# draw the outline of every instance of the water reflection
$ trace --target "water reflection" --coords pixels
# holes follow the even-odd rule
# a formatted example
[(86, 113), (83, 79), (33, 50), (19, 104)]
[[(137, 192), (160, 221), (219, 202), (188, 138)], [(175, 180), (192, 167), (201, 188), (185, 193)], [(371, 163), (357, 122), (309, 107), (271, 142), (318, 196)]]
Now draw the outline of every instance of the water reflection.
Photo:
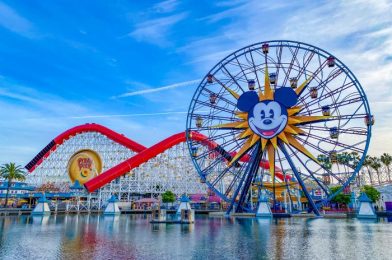
[(43, 216), (32, 216), (30, 217), (31, 221), (31, 223), (36, 225), (40, 224), (43, 225), (47, 225), (49, 221), (50, 217), (51, 216), (45, 215)]
[(40, 216), (0, 217), (0, 259), (13, 259), (13, 257), (33, 259), (57, 258), (66, 259), (112, 259), (116, 258), (135, 259), (223, 259), (297, 259), (304, 255), (306, 259), (334, 259), (346, 256), (350, 259), (388, 259), (392, 253), (390, 242), (392, 231), (392, 225), (388, 223), (391, 219), (382, 219), (377, 222), (352, 219), (313, 219), (301, 218), (279, 219), (229, 218), (210, 218), (198, 215), (195, 224), (184, 225), (150, 224), (150, 216), (145, 215), (98, 216), (96, 215), (59, 215), (55, 216)]

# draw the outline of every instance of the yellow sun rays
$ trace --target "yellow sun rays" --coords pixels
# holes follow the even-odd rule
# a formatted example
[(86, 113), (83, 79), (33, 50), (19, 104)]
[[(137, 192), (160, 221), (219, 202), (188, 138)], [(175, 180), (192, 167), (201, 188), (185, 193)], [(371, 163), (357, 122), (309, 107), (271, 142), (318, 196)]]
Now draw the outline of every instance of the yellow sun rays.
[[(246, 139), (239, 150), (229, 163), (230, 166), (237, 161), (251, 149), (257, 142), (261, 142), (262, 152), (267, 151), (269, 166), (269, 171), (273, 180), (275, 176), (275, 162), (276, 150), (278, 150), (278, 141), (280, 140), (285, 144), (291, 146), (309, 158), (318, 163), (317, 159), (295, 138), (295, 135), (301, 135), (306, 133), (298, 127), (299, 125), (323, 121), (324, 121), (332, 117), (328, 116), (296, 116), (302, 108), (301, 106), (295, 106), (287, 109), (288, 121), (283, 131), (276, 136), (270, 139), (266, 139), (261, 137), (252, 131), (248, 123), (248, 112), (236, 112), (235, 115), (240, 121), (221, 124), (213, 126), (211, 128), (224, 129), (240, 129), (244, 131), (237, 135), (237, 139)], [(258, 93), (259, 101), (273, 100), (274, 92), (272, 89), (267, 66), (265, 68), (265, 73), (264, 92), (262, 92), (260, 88)], [(298, 96), (301, 94), (304, 89), (312, 79), (312, 77), (308, 77), (295, 91)], [(223, 87), (236, 99), (238, 99), (240, 95), (222, 84)]]
[(275, 174), (275, 148), (273, 146), (269, 145), (267, 148), (268, 159), (269, 163), (269, 171), (272, 178), (272, 180), (274, 180)]

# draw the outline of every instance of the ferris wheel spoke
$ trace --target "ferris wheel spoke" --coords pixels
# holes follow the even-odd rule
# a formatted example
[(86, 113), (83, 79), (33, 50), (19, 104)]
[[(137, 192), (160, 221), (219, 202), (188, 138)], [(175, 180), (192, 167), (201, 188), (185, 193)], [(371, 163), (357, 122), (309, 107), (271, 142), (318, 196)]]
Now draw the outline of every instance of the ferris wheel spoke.
[(217, 120), (230, 121), (234, 122), (238, 121), (239, 123), (239, 119), (238, 119), (234, 117), (221, 116), (213, 115), (207, 115), (199, 114), (195, 114), (194, 116), (193, 114), (193, 119), (197, 119), (195, 118), (199, 117), (203, 119)]
[[(228, 186), (226, 190), (224, 195), (227, 197), (229, 197), (229, 196), (232, 191), (232, 190), (237, 182), (240, 176), (240, 172), (237, 172), (237, 174), (235, 174), (233, 180), (232, 179)], [(237, 199), (233, 197), (232, 200), (233, 200)]]
[[(238, 140), (234, 140), (230, 138), (228, 137), (230, 137), (234, 134), (233, 133), (231, 130), (230, 132), (220, 133), (222, 134), (216, 133), (216, 135), (212, 138), (209, 140), (213, 142), (215, 141), (222, 140), (226, 140), (226, 138), (227, 138), (231, 139), (228, 141), (234, 143)], [(230, 144), (231, 143), (229, 143), (225, 141), (224, 142), (219, 145), (219, 146), (223, 147)]]
[[(230, 61), (223, 65), (230, 65), (236, 67), (238, 67), (244, 77), (245, 77), (244, 81), (246, 81), (246, 79), (245, 75), (246, 75), (245, 71), (250, 70), (251, 70), (251, 66), (242, 62), (241, 63), (238, 59), (238, 56), (235, 54), (234, 53), (234, 58), (230, 60)], [(244, 52), (240, 54), (242, 55), (246, 55), (246, 52)], [(241, 73), (240, 73), (239, 73), (236, 75), (241, 74)]]
[(252, 157), (248, 164), (249, 164), (249, 171), (246, 171), (246, 176), (245, 180), (240, 196), (237, 206), (236, 212), (241, 212), (245, 210), (244, 204), (248, 195), (253, 180), (256, 175), (260, 164), (262, 150), (261, 152), (260, 142), (255, 147), (252, 153)]
[(364, 120), (364, 118), (368, 115), (366, 114), (354, 114), (350, 115), (346, 115), (334, 116), (327, 121), (341, 121), (345, 120), (348, 121), (356, 119), (359, 119)]
[[(349, 129), (339, 128), (339, 134), (347, 134), (358, 135), (362, 135), (366, 136), (367, 134), (367, 133), (366, 129)], [(309, 125), (305, 126), (302, 126), (301, 129), (314, 130), (326, 132), (331, 132), (330, 128), (326, 127), (321, 127), (313, 125)]]
[[(229, 105), (235, 108), (237, 105), (237, 104), (229, 100), (222, 95), (218, 95), (220, 96), (217, 96), (217, 100), (219, 97), (219, 100), (225, 102), (225, 104)], [(208, 94), (216, 94), (216, 93), (208, 89), (204, 89), (204, 91), (208, 92)], [(199, 102), (196, 103), (196, 100), (195, 103), (198, 104)], [(203, 106), (202, 107), (203, 109)]]
[(289, 124), (291, 119), (291, 121), (292, 125), (298, 127), (302, 127), (303, 125), (307, 125), (325, 122), (328, 121), (332, 117), (330, 116), (291, 116), (289, 120)]
[[(342, 73), (342, 70), (338, 69), (336, 73), (331, 73), (324, 81), (318, 82), (317, 86), (312, 87), (318, 92), (320, 90), (322, 90), (323, 91), (327, 85), (329, 83)], [(309, 92), (302, 97), (301, 97), (299, 101), (303, 101), (307, 98), (311, 96), (311, 92)], [(314, 79), (317, 75), (319, 72), (320, 71), (316, 71), (312, 76), (311, 78)], [(327, 96), (331, 96), (329, 95), (324, 95)], [(310, 84), (310, 83), (311, 82), (307, 83)], [(317, 100), (318, 99), (314, 100), (317, 101)], [(325, 64), (324, 65), (325, 67)]]
[[(318, 151), (322, 154), (328, 156), (329, 156), (331, 151), (327, 151), (314, 144), (307, 140), (302, 139), (301, 137), (297, 136), (298, 141), (302, 141), (303, 142), (303, 146), (308, 146)], [(320, 141), (320, 140), (317, 140), (319, 145)]]
[(320, 148), (321, 147), (314, 145), (316, 144), (311, 143), (306, 140), (302, 139), (301, 137), (297, 136), (298, 141), (301, 141), (305, 147), (307, 144), (308, 146), (313, 148), (314, 149), (318, 151), (322, 154), (327, 155), (329, 155), (329, 152), (325, 150)]
[[(231, 140), (223, 144), (218, 146), (213, 149), (210, 149), (206, 152), (196, 157), (196, 159), (199, 158), (204, 158), (208, 156), (217, 152), (220, 154), (220, 159), (224, 159), (228, 162), (231, 162), (232, 158), (231, 153), (238, 149), (238, 146), (233, 147), (231, 150), (227, 151), (222, 147), (235, 143), (235, 141)], [(237, 166), (239, 165), (237, 164), (233, 164)]]
[(232, 113), (233, 113), (233, 110), (231, 110), (227, 108), (222, 107), (217, 105), (213, 105), (209, 102), (203, 101), (196, 101), (196, 103), (212, 109), (218, 110), (223, 112)]
[(285, 184), (285, 187), (288, 193), (290, 202), (292, 207), (293, 207), (293, 201), (290, 189), (291, 189), (295, 186), (292, 184), (291, 183), (291, 177), (290, 180), (290, 184), (287, 177), (286, 179), (286, 174), (284, 170), (282, 169), (284, 169), (281, 156), (280, 155), (279, 150), (277, 153), (279, 163), (282, 170), (284, 180), (283, 178), (283, 180)]
[[(225, 139), (226, 137), (230, 137), (234, 134), (233, 133), (231, 130), (230, 132), (222, 133), (215, 133), (217, 134), (213, 137), (208, 140), (215, 142), (213, 141), (216, 141), (221, 139)], [(224, 146), (228, 144), (224, 142), (219, 146)], [(231, 142), (236, 142), (236, 140), (230, 139)]]
[[(298, 73), (297, 77), (298, 79), (307, 71), (306, 69), (307, 67), (310, 63), (314, 55), (314, 54), (312, 51), (311, 53), (304, 63), (303, 64), (303, 65)], [(314, 77), (317, 75), (311, 75)], [(316, 74), (315, 72), (314, 74)], [(305, 75), (306, 77), (306, 74)]]
[(342, 185), (344, 184), (344, 180), (338, 176), (340, 175), (339, 173), (335, 173), (333, 172), (329, 169), (322, 165), (323, 164), (318, 163), (318, 164), (320, 168), (321, 169), (330, 176), (334, 178), (338, 181), (338, 184)]
[[(204, 158), (210, 155), (211, 154), (218, 152), (218, 153), (220, 156), (218, 159), (224, 159), (229, 162), (231, 161), (232, 157), (230, 154), (230, 152), (232, 152), (238, 149), (238, 145), (232, 148), (231, 150), (227, 151), (223, 148), (225, 145), (229, 145), (233, 143), (235, 143), (235, 141), (231, 140), (227, 142), (225, 143), (227, 144), (220, 145), (216, 147), (213, 149), (209, 149), (208, 152), (201, 154), (203, 155), (198, 156), (198, 158)], [(209, 166), (209, 170), (213, 169), (213, 167), (210, 167), (211, 165)], [(207, 171), (205, 168), (203, 171)], [(235, 165), (237, 166), (236, 163)], [(217, 161), (219, 160), (215, 160)], [(214, 164), (213, 166), (215, 166)]]
[[(232, 80), (238, 87), (238, 88), (242, 90), (242, 92), (245, 92), (243, 88), (241, 86), (233, 76), (227, 69), (225, 66), (222, 66), (223, 70), (229, 75)], [(220, 83), (223, 87), (225, 87), (224, 84)]]
[[(210, 181), (212, 186), (216, 187), (215, 186), (219, 183), (218, 182), (222, 180), (222, 178), (226, 176), (230, 171), (231, 168), (232, 170), (233, 165), (230, 165), (228, 166), (221, 172), (219, 174), (215, 179)], [(243, 164), (240, 166), (242, 170), (242, 167), (246, 164)]]
[(329, 169), (323, 165), (319, 162), (317, 162), (317, 163), (321, 169), (322, 169), (326, 172), (331, 176), (335, 178), (340, 184), (343, 184), (344, 183), (342, 179), (339, 177), (339, 173), (335, 173), (333, 172)]
[(282, 56), (283, 47), (280, 45), (276, 50), (277, 55), (275, 56), (277, 56), (276, 71), (276, 85), (278, 85), (279, 73), (279, 71), (282, 66), (281, 62)]
[[(223, 101), (228, 104), (234, 107), (236, 107), (236, 103), (235, 103), (230, 100), (226, 98), (222, 95), (220, 95), (216, 98), (219, 98), (219, 100)], [(216, 94), (216, 93), (206, 88), (202, 91), (208, 92), (208, 94)], [(218, 85), (221, 85), (222, 89), (225, 90), (224, 86), (223, 88), (221, 84)]]
[[(295, 62), (297, 67), (299, 68), (303, 67), (301, 65), (301, 61), (299, 60), (299, 56), (294, 54), (296, 51), (298, 55), (298, 53), (301, 49), (300, 46), (301, 48), (300, 44), (296, 44), (295, 46), (289, 46), (288, 49), (290, 52), (293, 58), (294, 57), (296, 58), (294, 59), (293, 60), (293, 64), (295, 60)], [(292, 50), (294, 49), (295, 51)], [(304, 63), (303, 61), (302, 64)]]
[[(260, 145), (256, 145), (254, 150), (252, 152), (252, 157), (250, 162), (248, 163), (244, 173), (241, 178), (241, 179), (238, 184), (237, 188), (234, 192), (232, 198), (233, 198), (227, 210), (227, 213), (230, 213), (235, 203), (235, 200), (239, 194), (240, 190), (241, 192), (240, 197), (238, 203), (237, 202), (236, 212), (241, 212), (243, 209), (243, 204), (249, 189), (253, 175), (258, 168), (260, 160)], [(230, 186), (232, 190), (233, 185), (230, 185)]]
[[(356, 109), (359, 110), (363, 104), (359, 102), (363, 99), (360, 97), (355, 97), (357, 98), (342, 100), (344, 101), (336, 102), (333, 106), (329, 106), (328, 105), (329, 109), (334, 110), (342, 108), (344, 106), (351, 105), (357, 103), (359, 103), (359, 107)], [(323, 108), (321, 107), (317, 107), (313, 109), (309, 109), (307, 112), (307, 114), (315, 114), (321, 112), (322, 112)], [(355, 113), (356, 112), (352, 113), (355, 114)], [(301, 115), (303, 114), (298, 114)]]
[[(319, 67), (321, 67), (323, 62), (325, 61), (324, 57), (322, 57), (319, 55), (317, 55), (318, 60), (317, 58), (317, 60), (319, 65)], [(324, 70), (321, 70), (320, 72), (320, 76), (319, 76), (322, 80), (324, 77)]]
[(287, 80), (289, 79), (290, 73), (294, 64), (295, 59), (296, 60), (298, 52), (299, 52), (299, 48), (296, 48), (294, 54), (291, 49), (290, 47), (289, 49), (292, 54), (292, 58), (287, 71), (286, 76), (284, 79), (283, 84), (282, 86), (286, 86)]
[[(325, 93), (328, 89), (329, 91), (327, 83), (331, 82), (333, 80), (339, 76), (339, 75), (344, 72), (338, 68), (336, 69), (331, 71), (327, 77), (327, 79), (331, 78), (332, 79), (327, 82), (323, 82), (322, 84), (319, 84), (324, 87), (321, 89), (320, 96), (324, 96)], [(346, 76), (342, 84), (343, 85), (345, 84), (348, 78), (347, 76)], [(326, 94), (328, 94), (327, 92)]]
[[(357, 119), (361, 117), (358, 117), (359, 113), (358, 112), (361, 107), (362, 107), (362, 103), (355, 111), (353, 114), (352, 112), (352, 116), (351, 118), (352, 120), (355, 115), (357, 115), (356, 119), (357, 117)], [(344, 120), (346, 121), (342, 121), (344, 122), (340, 124), (340, 127), (344, 127), (351, 121), (349, 120)], [(361, 118), (364, 119), (369, 115), (365, 115)], [(366, 121), (365, 122), (366, 124)]]
[(307, 171), (312, 178), (322, 189), (327, 195), (328, 197), (329, 193), (325, 188), (324, 185), (323, 186), (317, 178), (316, 178), (312, 172), (306, 165), (299, 157), (297, 153), (295, 153), (293, 149), (289, 146), (288, 146), (291, 151), (297, 159), (301, 164)]
[(248, 81), (248, 79), (245, 72), (244, 71), (244, 70), (241, 65), (241, 63), (240, 63), (236, 54), (234, 54), (235, 59), (237, 62), (237, 63), (241, 70), (243, 75), (244, 75), (246, 81)]
[(317, 216), (320, 216), (320, 213), (313, 200), (308, 192), (306, 187), (302, 179), (295, 166), (295, 165), (291, 159), (291, 158), (287, 152), (284, 144), (280, 143), (280, 149), (283, 153), (287, 159), (288, 162), (302, 189), (302, 190), (311, 206), (314, 212)]
[[(229, 196), (232, 191), (232, 190), (236, 184), (238, 184), (237, 182), (241, 175), (241, 174), (246, 167), (248, 167), (249, 164), (245, 163), (243, 165), (242, 163), (240, 170), (236, 171), (236, 173), (234, 173), (234, 177), (233, 178), (229, 184), (226, 190), (224, 195), (227, 197)], [(237, 199), (235, 198), (233, 197), (233, 199)]]
[(216, 160), (214, 161), (206, 167), (207, 168), (202, 169), (202, 173), (205, 177), (206, 176), (212, 171), (213, 171), (216, 166), (222, 162), (220, 160)]
[(327, 94), (317, 99), (314, 99), (314, 100), (307, 103), (307, 106), (302, 108), (299, 114), (301, 114), (302, 110), (306, 108), (307, 107), (311, 107), (311, 106), (315, 105), (321, 101), (323, 101), (329, 98), (330, 98), (335, 95), (350, 88), (351, 87), (355, 86), (355, 83), (353, 82), (349, 82), (342, 86), (334, 90), (333, 90)]
[(337, 141), (333, 141), (328, 139), (317, 136), (309, 133), (308, 136), (313, 138), (314, 139), (321, 141), (323, 141), (327, 143), (335, 145), (343, 148), (346, 149), (354, 151), (361, 153), (365, 150), (363, 150), (361, 149), (354, 146), (353, 146), (343, 143)]
[(253, 52), (249, 52), (250, 54), (253, 66), (253, 70), (256, 78), (257, 80), (259, 90), (261, 87), (261, 86), (257, 72), (257, 71), (254, 60), (252, 53)]

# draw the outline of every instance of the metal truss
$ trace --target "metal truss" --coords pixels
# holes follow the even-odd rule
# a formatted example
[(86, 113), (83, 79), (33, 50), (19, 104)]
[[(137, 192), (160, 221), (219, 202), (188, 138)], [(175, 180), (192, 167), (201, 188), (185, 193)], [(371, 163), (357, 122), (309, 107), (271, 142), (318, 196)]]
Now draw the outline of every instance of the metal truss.
[(359, 185), (367, 185), (378, 186), (388, 184), (392, 184), (392, 173), (388, 174), (386, 167), (382, 168), (378, 172), (370, 168), (363, 167), (359, 175)]
[(181, 143), (152, 158), (142, 165), (100, 189), (101, 195), (104, 201), (114, 194), (122, 201), (131, 201), (133, 196), (140, 194), (151, 194), (151, 196), (157, 196), (169, 190), (178, 195), (187, 194), (206, 193), (206, 186), (202, 184), (194, 167), (190, 158), (188, 149), (185, 143)]
[[(112, 195), (116, 195), (120, 201), (129, 202), (143, 195), (157, 196), (165, 191), (170, 190), (178, 195), (185, 193), (189, 194), (202, 193), (206, 193), (206, 186), (201, 183), (198, 175), (191, 161), (188, 149), (185, 143), (181, 143), (154, 157), (147, 161), (135, 169), (121, 177), (114, 180), (89, 196), (87, 194), (82, 195), (85, 199), (78, 203), (73, 203), (69, 206), (73, 209), (88, 208), (100, 208)], [(27, 182), (32, 185), (38, 187), (45, 183), (52, 182), (63, 192), (69, 192), (71, 184), (67, 167), (70, 158), (77, 152), (84, 149), (89, 149), (97, 152), (100, 156), (103, 163), (103, 172), (134, 156), (136, 153), (130, 149), (118, 143), (113, 141), (101, 133), (95, 132), (88, 132), (75, 135), (60, 145), (33, 171), (28, 175)]]

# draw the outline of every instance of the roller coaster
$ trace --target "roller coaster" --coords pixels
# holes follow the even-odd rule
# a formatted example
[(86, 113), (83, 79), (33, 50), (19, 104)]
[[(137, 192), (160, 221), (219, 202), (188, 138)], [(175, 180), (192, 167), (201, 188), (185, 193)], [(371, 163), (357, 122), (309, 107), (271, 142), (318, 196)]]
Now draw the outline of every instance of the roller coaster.
[[(214, 151), (210, 156), (210, 161), (203, 162), (207, 165), (219, 155), (226, 159), (220, 162), (222, 168), (235, 154), (226, 152), (218, 145), (199, 133), (193, 132), (190, 137), (199, 144), (198, 150), (190, 155), (186, 143), (186, 136), (184, 132), (173, 135), (148, 148), (120, 134), (94, 122), (74, 127), (60, 134), (51, 141), (25, 166), (29, 173), (27, 182), (37, 187), (50, 183), (64, 192), (69, 191), (76, 180), (85, 187), (92, 197), (99, 201), (99, 205), (115, 194), (122, 202), (129, 202), (141, 196), (148, 194), (156, 197), (169, 189), (179, 196), (184, 193), (189, 194), (207, 193), (208, 187), (203, 179), (198, 176), (190, 157), (206, 151)], [(86, 176), (79, 172), (72, 178), (70, 170), (70, 163), (73, 157), (86, 151), (90, 151), (97, 155), (100, 162), (94, 163), (103, 165), (95, 175)], [(290, 180), (290, 175), (286, 176), (276, 167), (276, 177), (281, 180)], [(260, 161), (260, 168), (269, 169), (268, 161)], [(223, 180), (220, 184), (223, 191), (228, 182)], [(245, 157), (241, 161), (250, 160)]]

